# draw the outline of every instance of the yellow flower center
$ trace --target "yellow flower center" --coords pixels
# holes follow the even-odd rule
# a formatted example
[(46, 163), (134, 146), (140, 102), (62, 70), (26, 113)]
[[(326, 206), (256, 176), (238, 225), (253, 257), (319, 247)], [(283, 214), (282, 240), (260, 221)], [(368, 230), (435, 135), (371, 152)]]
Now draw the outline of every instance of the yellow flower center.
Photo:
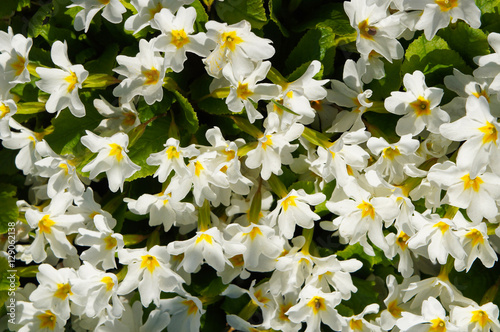
[(323, 311), (326, 310), (326, 306), (324, 302), (325, 302), (324, 298), (316, 296), (315, 296), (306, 304), (311, 308), (312, 308), (314, 314), (318, 314), (319, 311)]
[(478, 128), (484, 135), (482, 141), (483, 144), (486, 144), (492, 142), (496, 144), (496, 143), (498, 136), (498, 132), (496, 128), (492, 123), (488, 122), (485, 126)]
[(101, 4), (106, 5), (111, 1), (109, 0), (98, 0)]
[(349, 327), (353, 330), (361, 330), (363, 329), (363, 325), (362, 320), (351, 319), (349, 322)]
[(485, 327), (487, 323), (491, 322), (491, 321), (488, 315), (485, 311), (481, 310), (475, 310), (477, 311), (472, 311), (472, 315), (473, 313), (471, 320), (472, 323), (479, 323), (479, 325), (483, 328)]
[(458, 0), (435, 0), (435, 3), (440, 7), (441, 11), (445, 12), (450, 10), (458, 6)]
[(66, 299), (68, 295), (73, 295), (73, 293), (71, 291), (71, 287), (69, 283), (65, 283), (67, 284), (58, 284), (57, 287), (58, 287), (54, 294), (54, 297), (56, 297), (62, 300), (64, 300)]
[(292, 304), (288, 303), (289, 304), (284, 304), (280, 305), (279, 312), (279, 316), (278, 316), (280, 320), (288, 322), (289, 320), (288, 316), (285, 314), (292, 306)]
[(373, 40), (375, 35), (377, 34), (377, 28), (369, 25), (368, 22), (368, 20), (364, 20), (358, 24), (358, 28), (360, 32), (360, 35), (361, 37), (366, 39)]
[(198, 178), (200, 175), (202, 170), (204, 170), (204, 168), (202, 164), (198, 161), (196, 161), (195, 164), (195, 174)]
[(70, 75), (68, 75), (65, 79), (65, 80), (68, 84), (68, 88), (67, 89), (68, 93), (73, 91), (75, 87), (78, 82), (78, 79), (75, 73), (71, 71), (70, 70)]
[(473, 229), (465, 235), (466, 238), (471, 239), (472, 245), (474, 247), (478, 245), (479, 244), (484, 244), (484, 238), (482, 234), (479, 230), (475, 229)]
[(446, 223), (442, 221), (441, 221), (432, 226), (440, 229), (442, 233), (443, 234), (448, 231), (450, 226)]
[(134, 124), (136, 120), (136, 116), (135, 114), (131, 112), (127, 112), (126, 114), (125, 112), (124, 121), (123, 119), (122, 124), (126, 126), (130, 126), (134, 125)]
[(104, 283), (106, 287), (106, 291), (108, 292), (112, 290), (115, 284), (114, 283), (112, 278), (108, 276), (106, 276), (101, 279), (102, 284), (103, 283)]
[(414, 110), (416, 114), (417, 118), (423, 115), (428, 115), (431, 113), (430, 106), (430, 102), (426, 99), (420, 96), (419, 96), (416, 101), (415, 101), (409, 104)]
[(230, 258), (229, 259), (233, 266), (234, 267), (240, 267), (244, 265), (244, 262), (243, 255), (239, 254), (241, 255), (237, 255)]
[(190, 42), (189, 38), (183, 28), (180, 30), (175, 30), (171, 31), (172, 36), (172, 40), (171, 43), (175, 45), (177, 49), (178, 49)]
[(56, 325), (57, 319), (57, 317), (50, 310), (46, 310), (44, 314), (37, 315), (37, 317), (40, 321), (40, 327), (39, 325), (40, 330), (43, 329), (47, 328), (51, 330), (54, 330)]
[(440, 318), (437, 318), (430, 321), (432, 324), (430, 328), (429, 327), (429, 332), (445, 332), (446, 330), (446, 325), (445, 321)]
[(25, 68), (26, 60), (25, 58), (19, 55), (17, 55), (17, 59), (13, 64), (12, 62), (11, 66), (15, 71), (15, 75), (18, 76), (23, 72)]
[(471, 179), (469, 174), (466, 174), (460, 178), (464, 183), (464, 190), (467, 190), (471, 188), (476, 192), (478, 192), (480, 188), (480, 186), (484, 181), (479, 177), (477, 177), (473, 179)]
[(393, 160), (398, 156), (401, 155), (401, 154), (398, 148), (396, 147), (388, 147), (383, 150), (383, 157), (392, 161)]
[(115, 143), (111, 143), (110, 145), (109, 143), (110, 149), (109, 156), (113, 156), (119, 161), (121, 161), (123, 157), (122, 150), (123, 150), (121, 146)]
[(288, 196), (281, 204), (282, 206), (284, 211), (286, 212), (289, 207), (292, 206), (296, 206), (295, 198), (296, 200), (297, 196)]
[(68, 169), (68, 165), (65, 163), (60, 163), (58, 167), (62, 169), (63, 169), (63, 170), (67, 176), (68, 172), (69, 173)]
[(235, 50), (236, 45), (244, 41), (238, 36), (237, 35), (236, 31), (231, 31), (229, 32), (224, 32), (221, 37), (222, 44), (222, 48), (228, 48), (232, 51), (236, 51)]
[(401, 312), (402, 314), (402, 308), (400, 308), (397, 304), (397, 300), (394, 300), (390, 302), (387, 308), (389, 312), (393, 317), (398, 318), (402, 317)]
[(246, 100), (249, 97), (253, 95), (253, 92), (248, 89), (248, 83), (243, 83), (245, 84), (239, 83), (237, 89), (237, 94), (238, 98)]
[(152, 274), (155, 269), (155, 268), (160, 266), (158, 260), (153, 256), (149, 255), (145, 255), (141, 257), (142, 259), (142, 261), (140, 267), (142, 269), (147, 268)]
[(149, 9), (149, 11), (151, 19), (153, 19), (156, 14), (160, 12), (163, 8), (163, 7), (160, 1), (158, 1), (157, 5), (154, 7)]
[(155, 68), (153, 66), (150, 70), (146, 70), (142, 71), (142, 73), (146, 79), (145, 81), (145, 85), (153, 85), (158, 83), (160, 75), (159, 71)]
[(258, 289), (254, 294), (254, 295), (259, 302), (265, 304), (269, 302), (270, 302), (271, 299), (267, 297), (262, 294), (262, 290)]
[(110, 235), (109, 235), (103, 239), (103, 240), (105, 244), (105, 248), (108, 250), (114, 249), (117, 245), (117, 241), (116, 238), (112, 237), (111, 233)]
[(262, 147), (265, 151), (267, 148), (267, 147), (272, 145), (273, 143), (272, 139), (270, 138), (273, 136), (269, 135), (267, 135), (265, 136), (266, 140), (261, 142), (262, 146)]
[(207, 234), (202, 234), (196, 239), (195, 243), (197, 244), (203, 241), (204, 241), (212, 245), (213, 244), (213, 240), (212, 236), (211, 236)]
[(373, 220), (375, 219), (375, 210), (373, 206), (369, 203), (365, 201), (362, 202), (362, 203), (357, 206), (357, 208), (361, 210), (362, 215), (362, 218), (364, 218), (368, 216)]
[(250, 236), (251, 240), (254, 240), (257, 235), (263, 236), (261, 235), (263, 235), (259, 227), (253, 227), (251, 231), (249, 233), (245, 233), (242, 235), (246, 236)]
[(405, 233), (401, 231), (397, 238), (397, 243), (403, 251), (404, 250), (407, 248), (407, 241), (408, 241), (410, 237)]
[(51, 228), (55, 223), (54, 221), (50, 219), (50, 215), (46, 215), (42, 217), (43, 218), (39, 221), (38, 225), (40, 233), (44, 233), (51, 234)]
[(175, 159), (179, 158), (179, 153), (175, 146), (169, 146), (166, 150), (167, 158), (170, 159)]
[(0, 102), (0, 118), (4, 118), (6, 114), (7, 115), (10, 111), (10, 107)]
[(195, 302), (191, 300), (183, 300), (185, 301), (180, 302), (188, 307), (188, 315), (194, 315), (198, 312), (198, 308)]

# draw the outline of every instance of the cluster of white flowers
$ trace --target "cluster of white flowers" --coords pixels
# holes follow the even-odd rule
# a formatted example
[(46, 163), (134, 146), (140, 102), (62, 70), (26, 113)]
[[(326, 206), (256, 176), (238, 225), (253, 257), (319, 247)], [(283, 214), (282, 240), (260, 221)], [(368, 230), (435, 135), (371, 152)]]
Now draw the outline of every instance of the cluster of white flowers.
[[(404, 50), (398, 39), (411, 37), (419, 29), (431, 40), (438, 30), (459, 19), (478, 29), (481, 15), (473, 0), (351, 0), (343, 6), (357, 35), (356, 46), (361, 56), (344, 64), (343, 81), (314, 79), (321, 69), (320, 61), (312, 61), (301, 77), (292, 82), (270, 75), (273, 41), (256, 36), (246, 20), (232, 25), (208, 20), (205, 32), (195, 32), (196, 11), (189, 0), (131, 0), (137, 13), (126, 20), (124, 27), (135, 34), (147, 26), (157, 31), (156, 38), (139, 40), (137, 56), (117, 55), (119, 83), (112, 91), (121, 103), (117, 108), (104, 99), (93, 100), (96, 108), (105, 118), (98, 127), (81, 137), (81, 144), (95, 155), (84, 163), (69, 155), (57, 155), (44, 139), (45, 132), (33, 132), (12, 118), (18, 108), (10, 90), (18, 84), (29, 82), (37, 73), (36, 87), (50, 94), (45, 106), (47, 112), (59, 114), (67, 108), (77, 118), (87, 114), (78, 94), (89, 74), (82, 65), (69, 62), (66, 42), (54, 42), (50, 55), (58, 69), (37, 67), (30, 79), (28, 54), (33, 41), (18, 34), (0, 32), (0, 137), (4, 148), (20, 150), (14, 164), (33, 182), (33, 202), (17, 202), (26, 222), (19, 221), (19, 232), (30, 233), (19, 242), (17, 258), (27, 264), (38, 264), (37, 285), (27, 284), (17, 290), (18, 320), (8, 328), (18, 331), (64, 331), (68, 322), (75, 331), (198, 331), (209, 301), (188, 292), (192, 275), (208, 264), (227, 286), (220, 296), (229, 298), (250, 297), (248, 310), (261, 312), (262, 322), (250, 325), (245, 316), (227, 315), (227, 324), (239, 331), (269, 330), (284, 331), (320, 331), (322, 323), (337, 331), (500, 331), (498, 307), (490, 302), (479, 304), (464, 296), (447, 278), (451, 270), (468, 271), (475, 262), (493, 268), (500, 250), (499, 239), (500, 169), (499, 105), (500, 99), (500, 53), (476, 57), (477, 68), (471, 77), (457, 70), (443, 81), (457, 96), (444, 106), (442, 87), (428, 87), (420, 70), (403, 76), (404, 91), (395, 91), (382, 102), (371, 101), (372, 91), (362, 86), (385, 76), (384, 63), (403, 58)], [(136, 199), (121, 196), (131, 215), (149, 215), (149, 226), (166, 235), (176, 226), (181, 236), (146, 247), (128, 246), (126, 236), (114, 231), (118, 221), (97, 203), (91, 185), (105, 176), (111, 192), (123, 191), (126, 180), (142, 168), (128, 157), (129, 133), (141, 124), (134, 104), (142, 97), (149, 106), (163, 100), (166, 71), (183, 72), (187, 51), (199, 56), (212, 80), (210, 94), (226, 91), (225, 103), (241, 127), (254, 137), (254, 141), (227, 140), (218, 126), (206, 130), (208, 145), (192, 144), (184, 147), (174, 136), (165, 141), (165, 149), (151, 154), (145, 162), (157, 168), (154, 176), (162, 185), (162, 192), (146, 192)], [(388, 293), (382, 304), (374, 303), (350, 318), (340, 314), (337, 306), (358, 291), (350, 276), (364, 265), (357, 259), (344, 260), (334, 254), (321, 257), (314, 242), (314, 231), (320, 229), (331, 233), (342, 245), (359, 246), (368, 257), (380, 253), (393, 261), (403, 278), (400, 284), (392, 274), (386, 278)], [(98, 10), (111, 23), (120, 23), (125, 9), (120, 1), (73, 0), (71, 7), (83, 7), (74, 20), (74, 29), (88, 31)], [(400, 140), (390, 143), (386, 138), (374, 136), (362, 115), (376, 108), (401, 116), (394, 129)], [(285, 187), (278, 176), (283, 174), (282, 164), (314, 183), (313, 193)], [(335, 141), (308, 127), (320, 115), (323, 120)], [(424, 261), (432, 263), (435, 276), (425, 278), (418, 265)], [(487, 37), (492, 49), (500, 51), (500, 34), (492, 33)], [(334, 218), (326, 219), (315, 208), (323, 203)], [(231, 283), (238, 278), (251, 282), (248, 290)], [(331, 182), (335, 184), (331, 198), (322, 192)], [(421, 198), (427, 210), (418, 213), (415, 202)], [(144, 322), (143, 308), (154, 307)], [(257, 273), (267, 273), (269, 279), (256, 278)], [(340, 112), (325, 109), (333, 103)], [(272, 76), (274, 83), (259, 83)]]

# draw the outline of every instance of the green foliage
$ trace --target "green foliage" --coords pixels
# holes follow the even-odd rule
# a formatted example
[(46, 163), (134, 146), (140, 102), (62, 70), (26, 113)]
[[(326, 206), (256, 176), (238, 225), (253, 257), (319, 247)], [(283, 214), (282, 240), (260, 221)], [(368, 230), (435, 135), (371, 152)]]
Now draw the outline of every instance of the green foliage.
[(498, 6), (500, 5), (500, 0), (475, 0), (476, 5), (477, 5), (483, 14), (486, 13), (492, 13), (498, 10)]
[(17, 222), (18, 213), (16, 191), (17, 193), (17, 188), (13, 185), (8, 184), (0, 183), (0, 234), (4, 234), (8, 232), (9, 228), (9, 223), (14, 224)]
[(450, 49), (449, 44), (442, 38), (436, 35), (430, 42), (422, 34), (418, 39), (414, 40), (408, 47), (405, 54), (405, 59), (402, 65), (402, 71), (403, 75), (407, 73), (412, 73), (416, 70), (422, 71), (426, 77), (426, 82), (428, 86), (433, 86), (442, 83), (445, 76), (452, 74), (454, 67), (464, 73), (469, 74), (473, 71), (467, 65), (464, 60), (457, 51)]
[(266, 24), (268, 20), (267, 18), (263, 0), (226, 0), (223, 2), (216, 2), (215, 7), (218, 15), (221, 19), (229, 24), (233, 24), (245, 20), (249, 22), (254, 29), (261, 29)]

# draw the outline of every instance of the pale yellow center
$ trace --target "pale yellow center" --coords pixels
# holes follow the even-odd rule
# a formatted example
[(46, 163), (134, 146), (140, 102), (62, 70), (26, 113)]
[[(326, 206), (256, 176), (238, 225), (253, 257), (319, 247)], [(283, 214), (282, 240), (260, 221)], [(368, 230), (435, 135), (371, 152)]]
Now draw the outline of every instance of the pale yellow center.
[(50, 215), (46, 215), (42, 217), (43, 218), (39, 221), (38, 225), (40, 233), (44, 233), (51, 234), (51, 228), (55, 223), (54, 221), (50, 219)]
[(169, 146), (166, 150), (167, 158), (170, 159), (175, 159), (179, 158), (179, 153), (175, 146)]
[(464, 183), (464, 190), (467, 190), (471, 188), (476, 192), (478, 192), (480, 188), (480, 186), (484, 181), (479, 177), (477, 177), (473, 179), (471, 179), (469, 174), (466, 174), (460, 178)]
[(68, 75), (65, 79), (65, 80), (68, 84), (68, 88), (67, 89), (68, 93), (73, 91), (75, 87), (78, 82), (78, 79), (75, 73), (71, 71), (70, 70), (70, 75)]
[(435, 2), (439, 7), (441, 11), (445, 12), (450, 10), (458, 6), (458, 0), (435, 0)]
[(477, 311), (472, 311), (473, 316), (472, 314), (471, 322), (476, 323), (477, 323), (483, 328), (491, 321), (488, 315), (485, 311), (481, 310), (475, 310)]
[(393, 160), (398, 156), (401, 155), (401, 154), (398, 148), (396, 147), (388, 147), (383, 150), (383, 157), (392, 161)]
[(238, 36), (236, 32), (237, 31), (232, 31), (228, 32), (224, 32), (221, 37), (222, 44), (222, 48), (228, 48), (232, 51), (236, 51), (235, 50), (236, 45), (244, 41), (243, 40), (243, 39)]
[(117, 246), (117, 242), (116, 238), (112, 237), (111, 233), (110, 235), (109, 235), (103, 239), (103, 240), (105, 244), (105, 248), (108, 250), (110, 250), (116, 247)]
[(361, 210), (362, 216), (362, 218), (364, 218), (368, 216), (373, 220), (375, 219), (375, 210), (373, 206), (369, 203), (365, 201), (362, 202), (362, 203), (357, 206), (357, 208)]
[(450, 226), (446, 223), (441, 221), (432, 226), (440, 229), (442, 233), (443, 234), (448, 231)]
[(475, 229), (473, 229), (465, 235), (465, 237), (471, 240), (473, 248), (479, 244), (484, 244), (484, 238), (482, 234), (479, 230)]
[(48, 329), (53, 330), (55, 329), (57, 318), (50, 310), (46, 310), (45, 313), (35, 316), (40, 320), (40, 324), (39, 328), (40, 330), (48, 328)]
[(429, 329), (429, 332), (445, 332), (446, 330), (446, 325), (445, 321), (440, 318), (437, 318), (430, 321), (432, 325), (431, 326)]
[(239, 83), (237, 89), (237, 94), (238, 98), (246, 100), (249, 97), (253, 95), (253, 93), (248, 87), (248, 83), (243, 83), (245, 84)]
[(146, 70), (142, 71), (142, 73), (144, 76), (146, 80), (145, 81), (145, 85), (154, 85), (158, 83), (160, 75), (159, 71), (155, 68), (153, 66), (150, 70)]
[(360, 35), (361, 37), (366, 39), (373, 40), (375, 35), (377, 34), (377, 28), (369, 25), (368, 22), (368, 20), (364, 20), (358, 24), (358, 28), (360, 32)]
[(106, 276), (101, 279), (101, 282), (105, 284), (106, 288), (107, 293), (108, 292), (112, 290), (114, 286), (114, 283), (112, 278), (108, 276)]
[(122, 150), (123, 150), (121, 146), (115, 143), (108, 144), (111, 149), (110, 148), (109, 156), (113, 156), (119, 161), (121, 161), (123, 157)]
[(210, 244), (213, 244), (213, 240), (212, 236), (211, 236), (207, 234), (202, 234), (196, 239), (195, 243), (197, 244), (203, 241), (204, 241)]
[(428, 115), (431, 113), (430, 106), (430, 102), (426, 99), (420, 96), (419, 96), (417, 100), (409, 104), (414, 110), (417, 117), (423, 116), (424, 115)]
[(483, 144), (486, 144), (492, 142), (496, 144), (496, 143), (498, 136), (498, 132), (496, 128), (492, 123), (488, 122), (485, 126), (478, 128), (484, 135), (482, 141)]
[(296, 206), (295, 198), (296, 200), (297, 196), (296, 196), (288, 196), (281, 204), (282, 206), (284, 211), (286, 212), (290, 206)]
[(189, 38), (183, 28), (182, 30), (175, 30), (171, 31), (172, 36), (172, 40), (171, 43), (175, 45), (177, 49), (181, 48), (188, 43), (189, 43)]
[(311, 308), (312, 308), (314, 314), (318, 314), (319, 311), (323, 311), (326, 310), (326, 307), (324, 298), (316, 296), (315, 296), (306, 304)]
[(73, 295), (73, 293), (71, 291), (71, 287), (69, 283), (65, 283), (67, 284), (58, 284), (57, 287), (58, 287), (54, 294), (54, 297), (56, 297), (62, 300), (64, 300), (66, 299), (68, 295)]
[(147, 268), (152, 274), (155, 269), (155, 268), (160, 266), (158, 260), (153, 256), (149, 255), (145, 255), (141, 257), (142, 261), (140, 267), (142, 269)]

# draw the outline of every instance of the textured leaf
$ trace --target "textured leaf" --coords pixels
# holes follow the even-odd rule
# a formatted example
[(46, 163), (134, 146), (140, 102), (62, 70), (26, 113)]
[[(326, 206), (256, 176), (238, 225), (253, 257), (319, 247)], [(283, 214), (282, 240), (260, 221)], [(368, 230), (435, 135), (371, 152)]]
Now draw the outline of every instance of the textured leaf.
[(205, 28), (205, 24), (209, 19), (204, 7), (203, 6), (200, 2), (199, 0), (196, 0), (190, 5), (195, 8), (196, 12), (197, 16), (196, 14), (195, 29), (199, 32), (206, 31)]
[(305, 18), (300, 23), (293, 27), (293, 31), (302, 31), (316, 27), (319, 24), (330, 27), (335, 34), (340, 35), (345, 35), (355, 33), (355, 31), (350, 24), (348, 17), (343, 8), (343, 3), (334, 3), (330, 2), (321, 6), (321, 7), (314, 11), (314, 15)]
[(430, 42), (422, 34), (418, 39), (414, 40), (409, 46), (405, 54), (405, 59), (402, 66), (402, 73), (412, 73), (416, 70), (423, 72), (426, 77), (426, 82), (428, 86), (433, 86), (443, 83), (443, 78), (448, 75), (452, 74), (454, 67), (464, 73), (469, 74), (473, 71), (465, 62), (458, 52), (451, 50), (446, 41), (437, 35)]
[(314, 60), (320, 60), (323, 64), (324, 70), (323, 75), (331, 75), (333, 72), (333, 64), (335, 56), (335, 35), (329, 27), (323, 26), (319, 26), (314, 29), (308, 31), (301, 39), (298, 44), (293, 50), (285, 62), (285, 65), (289, 72), (291, 72), (305, 63)]
[(216, 2), (215, 7), (218, 15), (221, 19), (229, 24), (239, 23), (242, 20), (247, 20), (251, 24), (252, 28), (260, 29), (268, 22), (263, 2), (263, 0), (226, 0), (223, 2)]
[(197, 115), (189, 101), (178, 91), (173, 91), (176, 99), (182, 111), (175, 114), (176, 121), (181, 128), (186, 129), (190, 133), (194, 133), (198, 130), (199, 124)]
[(473, 59), (476, 56), (489, 54), (490, 52), (487, 36), (481, 29), (472, 29), (469, 25), (462, 21), (458, 21), (457, 23), (449, 26), (445, 29), (443, 29), (438, 32), (438, 36), (444, 39), (448, 44), (450, 48), (458, 52), (470, 66), (475, 66)]
[(499, 6), (500, 4), (500, 0), (475, 0), (475, 2), (476, 4), (483, 14), (486, 13), (493, 13), (495, 12), (495, 8)]
[(4, 234), (8, 232), (9, 223), (16, 223), (18, 215), (17, 201), (16, 192), (16, 187), (12, 185), (4, 184), (0, 184), (0, 234)]

